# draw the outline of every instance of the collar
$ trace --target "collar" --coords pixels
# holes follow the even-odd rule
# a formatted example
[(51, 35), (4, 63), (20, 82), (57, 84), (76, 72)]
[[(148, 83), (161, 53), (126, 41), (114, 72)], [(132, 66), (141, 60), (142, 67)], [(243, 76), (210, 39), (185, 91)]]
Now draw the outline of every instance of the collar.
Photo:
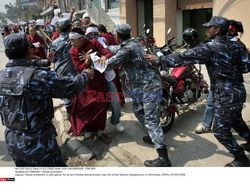
[(127, 44), (133, 40), (131, 37), (130, 39), (128, 39), (126, 40), (121, 43), (121, 47), (125, 46)]
[(31, 65), (29, 60), (25, 59), (10, 59), (6, 65), (6, 67), (11, 67), (18, 66), (29, 67)]
[(213, 39), (216, 41), (223, 41), (227, 40), (226, 36), (217, 36)]

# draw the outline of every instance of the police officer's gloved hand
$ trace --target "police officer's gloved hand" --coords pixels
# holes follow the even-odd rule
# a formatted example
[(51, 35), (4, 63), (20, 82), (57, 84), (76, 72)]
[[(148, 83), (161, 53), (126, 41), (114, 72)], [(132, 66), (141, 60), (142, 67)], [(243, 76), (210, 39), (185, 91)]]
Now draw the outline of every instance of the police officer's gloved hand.
[[(146, 54), (145, 56), (146, 60), (150, 62), (154, 67), (159, 67), (160, 65), (160, 57), (162, 56), (153, 55), (155, 54)], [(162, 55), (163, 57), (163, 54)]]

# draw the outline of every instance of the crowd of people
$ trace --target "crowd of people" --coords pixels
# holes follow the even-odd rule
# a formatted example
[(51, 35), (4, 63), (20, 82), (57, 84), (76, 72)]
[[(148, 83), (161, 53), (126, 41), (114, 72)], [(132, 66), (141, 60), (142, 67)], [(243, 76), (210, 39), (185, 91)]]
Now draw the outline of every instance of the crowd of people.
[[(242, 74), (250, 71), (250, 59), (249, 52), (243, 43), (237, 38), (238, 32), (243, 33), (243, 27), (240, 22), (230, 21), (222, 17), (212, 17), (210, 21), (204, 25), (207, 29), (208, 41), (201, 44), (197, 42), (197, 36), (194, 29), (188, 29), (184, 34), (189, 38), (183, 40), (190, 41), (190, 49), (182, 53), (176, 53), (165, 56), (145, 55), (144, 48), (136, 39), (131, 37), (131, 27), (127, 24), (120, 24), (115, 27), (115, 35), (107, 31), (104, 25), (96, 25), (91, 22), (90, 16), (86, 12), (81, 19), (73, 19), (73, 14), (63, 17), (58, 17), (56, 22), (40, 19), (26, 26), (4, 27), (3, 33), (5, 52), (9, 60), (5, 69), (0, 71), (0, 109), (3, 125), (6, 126), (5, 137), (8, 150), (17, 166), (65, 166), (56, 139), (56, 133), (52, 121), (54, 115), (52, 98), (63, 98), (71, 126), (70, 133), (76, 136), (83, 135), (86, 140), (100, 139), (104, 143), (111, 144), (111, 139), (105, 133), (108, 106), (112, 111), (111, 122), (120, 133), (126, 128), (120, 121), (121, 109), (124, 99), (119, 76), (120, 67), (124, 70), (133, 90), (137, 95), (133, 97), (133, 111), (138, 120), (146, 131), (151, 144), (155, 146), (158, 156), (155, 160), (147, 160), (144, 164), (149, 167), (167, 167), (171, 165), (160, 122), (160, 99), (158, 95), (162, 96), (162, 84), (160, 74), (155, 66), (174, 67), (199, 63), (206, 65), (211, 82), (211, 87), (206, 112), (203, 119), (209, 119), (209, 131), (213, 123), (213, 131), (216, 138), (234, 155), (235, 160), (225, 166), (250, 166), (250, 163), (243, 150), (250, 150), (250, 131), (243, 119), (241, 113), (246, 97)], [(248, 142), (240, 146), (232, 135), (231, 128), (235, 129), (239, 135)], [(206, 133), (208, 129), (203, 126), (194, 132), (198, 133)], [(105, 69), (103, 73), (97, 70), (96, 64)], [(96, 62), (92, 59), (97, 56)]]

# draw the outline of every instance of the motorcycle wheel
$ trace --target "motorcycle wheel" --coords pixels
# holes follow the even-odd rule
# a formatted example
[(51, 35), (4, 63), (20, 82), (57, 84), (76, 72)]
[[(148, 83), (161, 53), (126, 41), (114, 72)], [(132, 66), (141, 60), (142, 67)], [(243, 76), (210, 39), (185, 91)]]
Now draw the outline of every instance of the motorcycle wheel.
[(170, 130), (171, 129), (175, 119), (175, 113), (173, 112), (169, 112), (167, 108), (167, 102), (165, 98), (161, 105), (160, 120), (161, 126), (164, 134)]
[(162, 129), (164, 134), (166, 133), (171, 129), (175, 119), (175, 113), (169, 113), (163, 117), (160, 118), (161, 124)]

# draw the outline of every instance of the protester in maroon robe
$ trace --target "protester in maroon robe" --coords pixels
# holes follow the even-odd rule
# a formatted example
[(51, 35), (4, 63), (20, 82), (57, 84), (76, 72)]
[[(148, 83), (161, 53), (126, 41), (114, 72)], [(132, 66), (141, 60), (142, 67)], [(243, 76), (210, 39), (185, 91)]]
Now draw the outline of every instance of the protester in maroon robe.
[(43, 39), (38, 35), (34, 27), (30, 27), (29, 30), (29, 35), (27, 36), (27, 40), (35, 46), (34, 51), (34, 58), (37, 59), (46, 59), (45, 48), (45, 43)]
[[(72, 107), (71, 118), (72, 131), (75, 135), (79, 135), (83, 132), (91, 133), (105, 130), (107, 108), (107, 104), (105, 99), (106, 87), (106, 82), (104, 74), (99, 72), (95, 69), (94, 78), (90, 80), (87, 87), (85, 91), (81, 92), (77, 97), (73, 99), (73, 103)], [(73, 46), (70, 51), (72, 59), (76, 69), (79, 73), (86, 69), (91, 67), (89, 63), (90, 59), (86, 57), (85, 53), (92, 52), (92, 53), (97, 52), (98, 57), (108, 58), (112, 56), (112, 54), (109, 50), (104, 48), (98, 41), (94, 40), (89, 40), (85, 39), (83, 30), (78, 28), (74, 28), (70, 34), (70, 39)], [(84, 57), (85, 60), (80, 60), (80, 55)], [(101, 135), (104, 136), (104, 134)]]
[[(115, 36), (110, 32), (108, 33), (106, 28), (103, 24), (99, 24), (101, 25), (98, 25), (99, 33), (100, 36), (105, 38), (106, 42), (106, 44), (110, 46), (111, 45), (117, 45), (117, 42)], [(119, 73), (120, 69), (118, 68), (116, 69), (114, 69), (116, 76), (114, 80), (112, 81), (114, 82), (118, 92), (119, 92), (119, 95), (120, 101), (123, 105), (125, 103), (124, 96), (122, 89), (121, 83), (120, 81), (120, 77)]]
[(56, 28), (56, 31), (53, 32), (51, 37), (52, 41), (56, 40), (58, 37), (59, 39), (60, 33)]

